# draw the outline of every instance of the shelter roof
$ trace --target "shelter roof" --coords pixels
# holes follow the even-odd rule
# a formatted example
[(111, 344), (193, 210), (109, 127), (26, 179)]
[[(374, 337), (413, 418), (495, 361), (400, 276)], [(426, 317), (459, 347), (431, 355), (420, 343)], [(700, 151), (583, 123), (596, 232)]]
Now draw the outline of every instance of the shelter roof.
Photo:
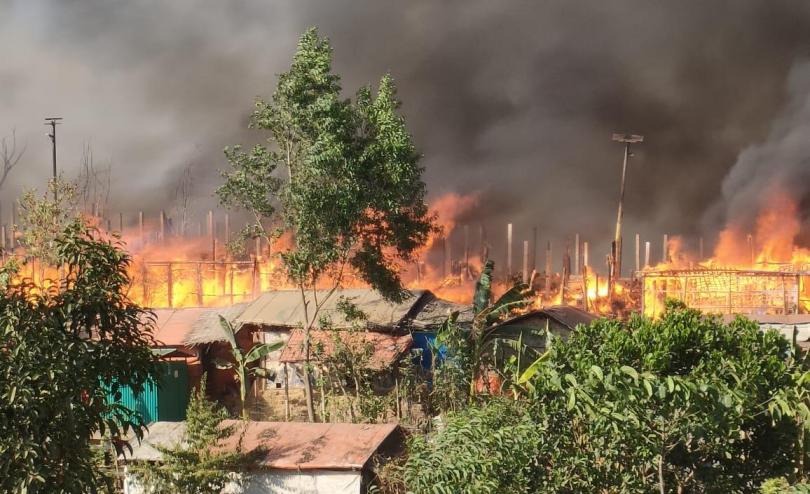
[[(356, 351), (362, 351), (363, 345), (368, 345), (372, 352), (369, 358), (369, 368), (376, 370), (382, 370), (388, 368), (410, 349), (414, 341), (410, 334), (396, 336), (384, 333), (365, 331), (329, 330), (312, 330), (310, 334), (312, 348), (320, 348), (325, 355), (333, 355), (338, 344), (344, 344)], [(303, 347), (303, 330), (298, 329), (293, 331), (280, 356), (279, 361), (290, 363), (305, 361)]]
[[(364, 468), (386, 440), (398, 430), (397, 424), (309, 423), (301, 422), (246, 422), (235, 420), (227, 420), (221, 425), (234, 428), (233, 434), (223, 441), (222, 449), (234, 451), (241, 440), (243, 452), (255, 455), (257, 466), (263, 469), (298, 470), (359, 470)], [(161, 458), (161, 452), (155, 447), (170, 448), (184, 441), (186, 430), (186, 422), (157, 422), (150, 425), (148, 431), (139, 444), (135, 444), (131, 455), (127, 455), (126, 460), (156, 461)]]
[[(418, 304), (427, 291), (417, 290), (409, 293), (403, 301), (398, 303), (385, 300), (377, 291), (370, 289), (346, 289), (337, 291), (326, 300), (318, 316), (323, 316), (329, 318), (333, 327), (342, 328), (351, 327), (351, 323), (345, 319), (337, 305), (343, 297), (348, 300), (367, 316), (367, 327), (391, 329), (397, 327), (406, 319), (418, 310)], [(294, 290), (276, 290), (263, 293), (255, 300), (249, 303), (245, 309), (236, 319), (238, 323), (293, 328), (305, 325), (305, 313), (301, 292)], [(312, 310), (316, 300), (311, 292), (304, 292), (308, 310)], [(327, 291), (318, 291), (316, 296), (321, 300), (327, 296)]]

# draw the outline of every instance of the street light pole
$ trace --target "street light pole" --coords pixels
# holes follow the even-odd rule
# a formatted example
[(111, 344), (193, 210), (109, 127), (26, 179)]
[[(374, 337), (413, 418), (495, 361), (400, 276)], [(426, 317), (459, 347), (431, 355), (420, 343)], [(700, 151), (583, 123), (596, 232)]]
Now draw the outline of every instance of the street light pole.
[(48, 134), (52, 142), (52, 146), (53, 186), (54, 202), (57, 202), (58, 197), (57, 184), (57, 168), (56, 145), (56, 125), (61, 123), (62, 117), (49, 117), (45, 119), (46, 123), (44, 124), (51, 126), (51, 133)]
[(631, 154), (630, 149), (630, 145), (643, 142), (644, 137), (640, 135), (626, 134), (613, 134), (612, 140), (624, 144), (624, 154), (622, 167), (620, 193), (614, 241), (612, 248), (613, 264), (612, 275), (613, 281), (621, 277), (622, 267), (622, 234), (621, 234), (623, 215), (623, 203), (625, 192), (626, 177), (628, 161)]

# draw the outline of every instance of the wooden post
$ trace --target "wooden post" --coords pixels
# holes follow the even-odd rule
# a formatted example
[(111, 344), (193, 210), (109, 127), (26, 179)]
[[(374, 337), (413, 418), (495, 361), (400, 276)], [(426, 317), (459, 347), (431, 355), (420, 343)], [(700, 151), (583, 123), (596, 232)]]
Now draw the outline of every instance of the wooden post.
[(583, 309), (587, 312), (589, 308), (588, 297), (589, 299), (588, 292), (588, 270), (587, 266), (584, 266), (582, 272), (582, 279), (583, 301)]
[(550, 241), (548, 241), (547, 244), (545, 264), (545, 272), (546, 276), (545, 281), (545, 295), (546, 299), (550, 299), (551, 290), (552, 272), (552, 246)]
[(9, 233), (10, 237), (10, 248), (13, 253), (16, 247), (16, 237), (15, 233), (17, 228), (16, 229), (17, 217), (17, 203), (13, 201), (12, 206), (12, 221), (11, 228)]
[(260, 267), (258, 258), (254, 259), (252, 272), (251, 279), (251, 290), (253, 298), (257, 297), (260, 291), (259, 280), (260, 282), (260, 275), (259, 273)]
[(141, 244), (141, 246), (145, 246), (144, 229), (144, 218), (143, 211), (139, 211), (139, 236)]
[(668, 235), (664, 233), (663, 238), (662, 260), (663, 264), (669, 262), (668, 241)]
[(6, 226), (4, 223), (0, 228), (0, 249), (4, 250), (3, 251), (4, 256), (5, 255), (6, 243)]
[(203, 307), (204, 305), (204, 291), (202, 268), (202, 264), (197, 262), (196, 271), (196, 280), (197, 302), (198, 306)]
[(290, 410), (289, 387), (289, 376), (288, 371), (287, 364), (288, 363), (284, 362), (283, 370), (284, 380), (284, 387), (285, 409), (285, 421), (290, 421)]
[(468, 225), (464, 225), (464, 267), (461, 274), (461, 281), (463, 282), (472, 277), (471, 276), (469, 265), (469, 229)]
[(234, 303), (234, 267), (233, 265), (229, 263), (229, 270), (228, 268), (229, 276), (229, 282), (230, 300), (230, 304), (233, 305)]
[(165, 243), (165, 213), (162, 209), (160, 212), (160, 239), (159, 239), (161, 243)]
[(644, 267), (647, 268), (650, 266), (650, 257), (651, 245), (649, 241), (645, 241), (645, 246)]
[(529, 241), (524, 239), (523, 244), (523, 256), (522, 275), (522, 279), (523, 283), (528, 283), (528, 278), (529, 274), (528, 270), (529, 266), (528, 263), (529, 259)]
[(173, 307), (173, 280), (172, 263), (170, 262), (167, 267), (167, 295), (168, 307), (171, 308)]
[(211, 257), (212, 261), (216, 261), (216, 242), (214, 228), (214, 224), (213, 211), (209, 209), (207, 220), (207, 227), (210, 245), (211, 245)]
[(120, 211), (119, 214), (119, 233), (123, 233), (123, 215)]
[(538, 228), (535, 226), (533, 229), (532, 251), (531, 258), (531, 267), (533, 271), (537, 269), (537, 248)]
[(150, 303), (148, 285), (148, 269), (145, 261), (142, 265), (141, 275), (142, 279), (143, 305), (146, 306), (152, 305)]
[(486, 240), (486, 235), (485, 230), (483, 224), (479, 224), (479, 234), (480, 246), (479, 244), (480, 250), (480, 259), (482, 267), (485, 264), (487, 255)]
[(752, 233), (751, 235), (750, 232), (747, 236), (747, 243), (750, 254), (750, 265), (753, 267), (755, 263), (755, 250)]
[(509, 223), (507, 227), (507, 278), (511, 277), (512, 273), (512, 253), (513, 231), (513, 224)]
[[(635, 236), (635, 272), (641, 271), (640, 270), (640, 235), (637, 233)], [(634, 272), (633, 278), (635, 278), (635, 274)]]
[(704, 259), (704, 238), (701, 236), (699, 239), (699, 260), (701, 263)]
[(575, 236), (574, 259), (574, 274), (579, 275), (580, 273), (580, 237), (578, 233), (576, 233)]
[(583, 265), (585, 268), (589, 267), (589, 245), (587, 241), (586, 241), (584, 242), (583, 243)]
[(230, 240), (230, 229), (229, 214), (225, 212), (224, 219), (225, 239), (224, 241), (226, 245)]

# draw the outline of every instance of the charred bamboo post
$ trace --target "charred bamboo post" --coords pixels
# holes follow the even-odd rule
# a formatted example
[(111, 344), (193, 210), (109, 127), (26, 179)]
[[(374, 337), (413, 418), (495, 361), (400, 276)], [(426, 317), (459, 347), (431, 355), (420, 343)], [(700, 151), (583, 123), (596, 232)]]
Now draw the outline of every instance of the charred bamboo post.
[(139, 211), (138, 219), (139, 223), (139, 236), (141, 245), (143, 246), (145, 245), (144, 230), (144, 218), (143, 211)]
[(118, 229), (119, 233), (123, 233), (123, 215), (120, 211), (119, 214), (119, 220)]
[(111, 220), (112, 219), (108, 218), (106, 220), (106, 230), (108, 233), (112, 231), (111, 224)]
[(704, 258), (704, 238), (701, 236), (699, 239), (699, 261), (703, 262)]
[(507, 271), (507, 278), (510, 278), (513, 272), (512, 267), (512, 256), (513, 234), (513, 224), (509, 223), (507, 226), (507, 261), (506, 265)]
[(529, 277), (529, 241), (524, 239), (523, 244), (523, 253), (522, 276), (522, 280), (524, 284), (529, 282)]
[(251, 280), (251, 290), (253, 298), (257, 297), (260, 291), (259, 282), (260, 278), (259, 269), (259, 261), (257, 257), (253, 263), (252, 269)]
[(165, 213), (162, 209), (160, 212), (160, 239), (159, 239), (161, 243), (165, 243), (165, 224), (166, 222)]
[(469, 259), (469, 226), (464, 224), (464, 268), (462, 272), (462, 281), (466, 281), (472, 278), (472, 273), (470, 272)]
[(15, 234), (17, 227), (16, 229), (17, 217), (17, 203), (13, 201), (12, 206), (12, 223), (10, 227), (10, 233), (9, 231), (10, 239), (10, 248), (13, 253), (16, 248), (17, 243)]
[(547, 243), (545, 263), (545, 272), (546, 276), (545, 285), (545, 294), (546, 300), (550, 298), (551, 291), (552, 271), (552, 245), (550, 240)]
[(584, 266), (582, 272), (582, 281), (583, 303), (583, 309), (588, 312), (588, 297), (589, 299), (588, 292), (588, 270), (587, 266)]
[(141, 274), (142, 288), (144, 305), (149, 307), (150, 303), (148, 285), (148, 269), (145, 261), (142, 265)]
[(649, 241), (645, 241), (645, 246), (644, 267), (647, 268), (650, 266), (650, 257), (651, 245)]
[(216, 241), (214, 229), (214, 224), (213, 211), (209, 209), (207, 220), (207, 227), (210, 245), (211, 245), (211, 257), (212, 261), (216, 259)]
[(533, 228), (532, 250), (531, 257), (531, 265), (532, 271), (535, 271), (537, 267), (537, 247), (538, 229), (535, 225)]
[(196, 282), (197, 302), (198, 306), (204, 306), (203, 278), (202, 269), (202, 264), (197, 262), (196, 271)]
[(752, 234), (748, 233), (750, 234), (747, 234), (747, 244), (750, 255), (750, 265), (754, 267), (755, 261), (755, 249)]
[(7, 234), (6, 230), (6, 226), (4, 223), (0, 228), (0, 249), (2, 249), (3, 253), (4, 257), (5, 256), (6, 244), (6, 238)]
[(170, 261), (167, 266), (167, 297), (168, 307), (171, 308), (173, 307), (173, 275), (172, 264)]
[(664, 263), (669, 263), (668, 234), (664, 234), (663, 236), (662, 257), (662, 262)]
[(234, 266), (230, 264), (228, 269), (229, 275), (229, 282), (230, 302), (232, 306), (234, 303), (234, 299), (235, 295), (234, 291)]
[(640, 235), (637, 233), (635, 236), (635, 271), (633, 277), (634, 279), (635, 277), (635, 273), (639, 271), (640, 271)]
[(479, 224), (479, 234), (480, 246), (479, 244), (480, 250), (480, 259), (482, 266), (486, 261), (487, 254), (486, 239), (486, 235), (485, 230), (483, 224)]
[(583, 242), (583, 265), (584, 269), (589, 267), (589, 245), (587, 241)]
[(575, 234), (574, 258), (574, 274), (579, 276), (580, 272), (580, 237), (578, 233)]

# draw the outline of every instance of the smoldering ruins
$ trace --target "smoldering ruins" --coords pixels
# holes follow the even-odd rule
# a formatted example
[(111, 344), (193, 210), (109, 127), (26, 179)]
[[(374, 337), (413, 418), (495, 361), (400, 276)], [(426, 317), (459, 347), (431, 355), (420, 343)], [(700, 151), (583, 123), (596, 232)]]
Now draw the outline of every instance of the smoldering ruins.
[[(810, 147), (805, 137), (810, 126), (810, 5), (797, 1), (714, 3), (558, 2), (505, 10), (490, 2), (382, 6), (372, 2), (289, 3), (283, 6), (248, 0), (226, 8), (185, 0), (165, 6), (84, 1), (80, 7), (54, 2), (34, 6), (9, 0), (0, 2), (4, 63), (0, 70), (0, 135), (15, 136), (24, 154), (0, 190), (0, 224), (5, 225), (1, 245), (13, 250), (14, 201), (25, 188), (43, 188), (49, 174), (50, 149), (41, 118), (61, 114), (59, 167), (65, 177), (83, 177), (87, 186), (83, 206), (105, 229), (120, 231), (137, 257), (134, 294), (152, 307), (234, 304), (284, 283), (275, 274), (272, 253), (284, 245), (251, 244), (239, 259), (226, 258), (224, 246), (244, 219), (219, 207), (212, 193), (225, 162), (222, 147), (263, 139), (246, 128), (253, 98), (270, 94), (275, 75), (285, 69), (297, 34), (315, 24), (331, 38), (346, 95), (389, 71), (397, 81), (405, 115), (422, 154), (431, 202), (444, 228), (414, 264), (402, 267), (410, 287), (426, 287), (453, 299), (466, 300), (484, 257), (495, 259), (497, 280), (520, 279), (534, 283), (540, 305), (566, 303), (602, 313), (655, 312), (665, 297), (676, 297), (715, 311), (805, 312), (809, 298), (804, 278), (807, 266)], [(624, 207), (623, 270), (611, 276), (609, 265), (619, 187), (621, 147), (609, 138), (616, 131), (645, 135), (630, 161)]]

